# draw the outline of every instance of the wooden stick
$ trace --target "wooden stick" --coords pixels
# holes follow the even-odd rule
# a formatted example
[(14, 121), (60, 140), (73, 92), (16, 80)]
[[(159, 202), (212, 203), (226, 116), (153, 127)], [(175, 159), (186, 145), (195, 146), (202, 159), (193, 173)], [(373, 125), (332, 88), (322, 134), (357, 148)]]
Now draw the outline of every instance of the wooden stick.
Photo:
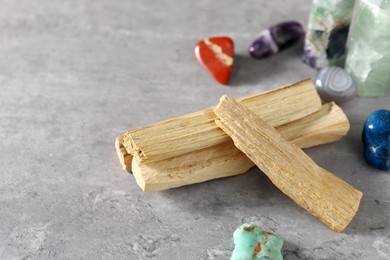
[[(129, 153), (134, 155), (139, 162), (150, 163), (174, 157), (198, 150), (203, 149), (226, 142), (229, 138), (215, 123), (216, 116), (211, 108), (191, 114), (158, 123), (142, 128), (128, 131), (124, 136), (123, 145)], [(321, 101), (310, 79), (288, 86), (260, 94), (240, 99), (241, 102), (273, 126), (279, 126), (301, 118), (313, 113), (321, 109)]]
[(314, 113), (303, 118), (281, 126), (277, 127), (277, 129), (285, 139), (293, 142), (301, 148), (306, 148), (337, 141), (347, 134), (350, 128), (350, 125), (348, 119), (340, 107), (333, 102), (323, 105), (320, 111)]
[[(221, 144), (175, 157), (149, 164), (139, 163), (135, 158), (133, 161), (133, 174), (138, 184), (144, 192), (157, 191), (202, 182), (213, 179), (237, 175), (245, 172), (255, 164), (244, 154), (234, 146), (233, 142), (229, 137), (229, 140)], [(341, 109), (335, 103), (329, 103), (324, 105), (320, 111), (301, 119), (286, 124), (277, 128), (284, 137), (302, 147), (307, 147), (339, 140), (343, 136), (349, 131), (349, 123), (347, 118)]]
[(133, 157), (132, 155), (127, 152), (123, 145), (123, 136), (122, 136), (115, 138), (115, 146), (118, 157), (123, 169), (124, 170), (130, 173), (131, 172), (132, 172), (131, 164)]
[(343, 231), (350, 222), (357, 211), (363, 194), (333, 174), (316, 165), (299, 147), (290, 142), (286, 141), (278, 131), (244, 106), (228, 96), (223, 96), (214, 111), (219, 118), (216, 122), (233, 140), (236, 147), (246, 154), (270, 179), (280, 190), (288, 196), (300, 206), (321, 220), (325, 225), (338, 232)]

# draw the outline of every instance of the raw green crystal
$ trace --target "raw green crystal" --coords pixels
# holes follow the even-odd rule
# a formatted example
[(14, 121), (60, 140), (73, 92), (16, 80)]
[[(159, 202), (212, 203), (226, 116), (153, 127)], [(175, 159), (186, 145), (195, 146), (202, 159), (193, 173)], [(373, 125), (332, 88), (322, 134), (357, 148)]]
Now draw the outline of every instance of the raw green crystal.
[(252, 224), (244, 224), (234, 231), (233, 237), (235, 246), (234, 250), (232, 254), (231, 260), (264, 260), (268, 259), (277, 260), (283, 260), (283, 257), (281, 253), (281, 249), (283, 245), (283, 238), (273, 234), (263, 231), (259, 226)]
[(305, 42), (303, 61), (314, 68), (319, 69), (329, 66), (338, 66), (343, 67), (345, 62), (346, 52), (346, 44), (355, 0), (313, 0), (311, 13), (309, 19), (308, 27)]
[(390, 0), (360, 0), (352, 28), (346, 65), (346, 69), (356, 81), (358, 89), (358, 95), (363, 96), (381, 96), (385, 94), (386, 90), (390, 85)]

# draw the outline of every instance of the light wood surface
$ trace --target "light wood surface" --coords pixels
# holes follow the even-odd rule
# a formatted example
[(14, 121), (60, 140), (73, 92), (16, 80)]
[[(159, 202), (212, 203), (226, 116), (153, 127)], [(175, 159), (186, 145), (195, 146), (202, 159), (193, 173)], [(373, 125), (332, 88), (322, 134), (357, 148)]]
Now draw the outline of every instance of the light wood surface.
[(236, 147), (246, 154), (270, 179), (278, 188), (300, 206), (322, 221), (327, 226), (335, 231), (340, 232), (344, 230), (357, 212), (362, 196), (361, 192), (331, 173), (320, 167), (310, 158), (295, 144), (285, 140), (281, 134), (274, 128), (254, 113), (247, 108), (228, 96), (223, 96), (214, 111), (219, 118), (216, 122), (233, 140)]
[[(141, 163), (134, 159), (133, 162), (133, 173), (136, 180), (143, 191), (157, 191), (202, 182), (213, 179), (237, 175), (245, 172), (255, 165), (245, 154), (235, 147), (230, 137), (226, 142), (207, 148), (153, 163)], [(321, 110), (301, 119), (289, 123), (282, 126), (277, 127), (278, 131), (287, 139), (295, 143), (301, 147), (307, 147), (336, 141), (346, 135), (349, 129), (349, 123), (347, 118), (339, 106), (333, 103), (329, 103), (322, 106)], [(127, 164), (123, 168), (130, 168)], [(122, 150), (116, 150), (126, 152)]]
[[(134, 155), (139, 162), (149, 163), (159, 161), (224, 143), (230, 139), (214, 122), (216, 118), (212, 108), (205, 110), (154, 124), (150, 126), (128, 131), (123, 135), (123, 145), (129, 153)], [(271, 125), (276, 127), (304, 117), (313, 113), (321, 109), (321, 101), (310, 79), (308, 79), (288, 86), (256, 95), (239, 99), (241, 103), (251, 109), (255, 114), (259, 115)]]
[(130, 173), (132, 172), (132, 167), (131, 169), (132, 161), (133, 157), (132, 154), (129, 154), (123, 145), (123, 136), (120, 136), (115, 139), (115, 146), (119, 161), (122, 166), (122, 169)]

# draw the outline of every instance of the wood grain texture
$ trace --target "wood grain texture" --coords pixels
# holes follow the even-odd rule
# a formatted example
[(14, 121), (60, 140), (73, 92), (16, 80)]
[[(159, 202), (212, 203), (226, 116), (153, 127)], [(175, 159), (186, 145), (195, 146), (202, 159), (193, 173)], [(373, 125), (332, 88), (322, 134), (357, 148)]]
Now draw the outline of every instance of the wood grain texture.
[[(132, 168), (135, 179), (143, 191), (151, 192), (207, 181), (213, 179), (237, 175), (247, 171), (255, 165), (247, 156), (234, 146), (233, 142), (230, 138), (226, 142), (210, 147), (153, 163), (141, 163), (134, 159)], [(324, 104), (321, 110), (303, 118), (276, 128), (286, 139), (295, 143), (302, 147), (309, 147), (339, 140), (341, 137), (346, 135), (349, 129), (349, 123), (347, 118), (341, 109), (334, 103)]]
[(122, 169), (130, 173), (132, 172), (132, 168), (131, 167), (133, 156), (127, 152), (127, 151), (123, 145), (123, 136), (118, 136), (120, 137), (116, 137), (115, 142), (115, 147), (119, 161), (122, 166)]
[(296, 145), (285, 140), (279, 132), (247, 108), (228, 96), (223, 96), (214, 111), (219, 118), (216, 122), (232, 139), (236, 147), (246, 154), (270, 179), (280, 190), (288, 196), (300, 206), (319, 219), (330, 228), (338, 232), (342, 232), (347, 226), (357, 212), (362, 197), (362, 193), (335, 175), (318, 166)]
[(347, 134), (350, 128), (349, 121), (345, 114), (340, 107), (333, 102), (324, 104), (320, 110), (310, 115), (287, 124), (282, 125), (276, 128), (286, 140), (292, 141), (301, 148), (305, 148), (337, 141)]
[[(154, 124), (150, 126), (127, 131), (123, 138), (123, 145), (129, 153), (134, 155), (139, 162), (150, 163), (181, 155), (213, 146), (226, 142), (229, 138), (214, 122), (216, 118), (212, 108)], [(265, 120), (274, 127), (279, 126), (304, 117), (321, 109), (321, 101), (310, 79), (308, 79), (288, 86), (256, 95), (239, 99), (239, 101)]]

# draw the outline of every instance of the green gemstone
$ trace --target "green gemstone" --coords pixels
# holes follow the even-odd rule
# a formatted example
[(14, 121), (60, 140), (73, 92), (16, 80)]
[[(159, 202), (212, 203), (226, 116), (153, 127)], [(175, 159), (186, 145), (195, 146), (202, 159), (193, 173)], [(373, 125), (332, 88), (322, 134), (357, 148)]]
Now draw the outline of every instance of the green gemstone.
[(311, 12), (309, 19), (308, 27), (305, 42), (304, 56), (303, 58), (304, 62), (313, 67), (319, 69), (329, 66), (338, 66), (343, 67), (345, 62), (346, 54), (346, 45), (348, 33), (354, 6), (356, 0), (313, 0)]
[(231, 260), (263, 260), (268, 259), (279, 260), (283, 260), (283, 257), (281, 253), (281, 249), (283, 245), (283, 239), (279, 236), (263, 231), (259, 226), (252, 224), (244, 224), (234, 231), (233, 238), (235, 246), (232, 255)]
[(346, 65), (346, 69), (356, 81), (358, 89), (358, 96), (381, 96), (385, 94), (386, 89), (390, 87), (390, 32), (389, 28), (390, 22), (390, 0), (361, 0), (359, 4), (352, 28)]

